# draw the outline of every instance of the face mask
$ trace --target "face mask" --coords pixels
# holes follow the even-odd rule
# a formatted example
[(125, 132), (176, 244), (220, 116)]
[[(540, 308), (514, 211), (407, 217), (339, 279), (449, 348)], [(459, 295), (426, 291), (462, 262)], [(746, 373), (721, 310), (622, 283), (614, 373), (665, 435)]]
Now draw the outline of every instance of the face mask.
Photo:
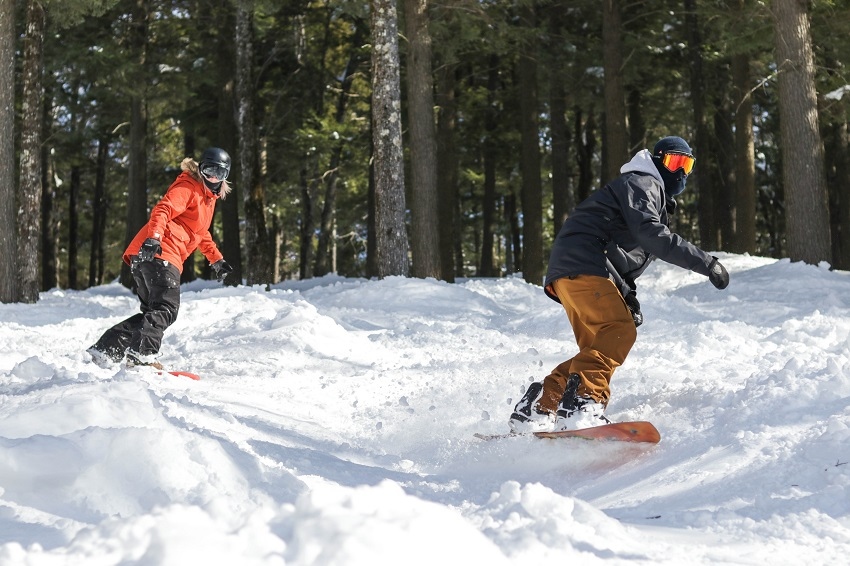
[(218, 195), (220, 192), (223, 181), (219, 181), (214, 183), (209, 180), (204, 176), (202, 176), (204, 184), (213, 194)]
[(688, 157), (680, 154), (668, 154), (660, 158), (654, 155), (653, 160), (663, 180), (665, 192), (668, 196), (676, 196), (682, 193), (685, 189), (686, 182), (687, 178), (686, 169), (693, 171), (693, 158), (690, 158), (690, 164), (679, 161), (671, 164), (677, 167), (672, 171), (662, 162), (670, 156), (674, 155), (678, 157)]

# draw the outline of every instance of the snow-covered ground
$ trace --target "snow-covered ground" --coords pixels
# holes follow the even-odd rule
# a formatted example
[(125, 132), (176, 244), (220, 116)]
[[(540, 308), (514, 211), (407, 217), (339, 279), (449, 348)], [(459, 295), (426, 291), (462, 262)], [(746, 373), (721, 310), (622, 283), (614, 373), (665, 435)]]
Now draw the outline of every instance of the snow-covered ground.
[(616, 420), (652, 420), (663, 436), (658, 446), (521, 438), (485, 442), (473, 438), (474, 432), (505, 432), (510, 411), (528, 384), (576, 352), (571, 331), (561, 307), (518, 278), (453, 283), (399, 278), (371, 281), (330, 277), (276, 285), (270, 290), (197, 282), (183, 287), (181, 316), (166, 334), (162, 360), (169, 368), (197, 372), (202, 381), (94, 365), (83, 351), (108, 327), (138, 310), (135, 296), (116, 283), (84, 291), (50, 291), (35, 305), (0, 305), (0, 565), (236, 564), (355, 565), (560, 564), (847, 564), (850, 547), (850, 274), (783, 260), (720, 254), (733, 279), (727, 291), (716, 291), (705, 278), (657, 261), (637, 283), (646, 321), (628, 361), (615, 373), (609, 416)]

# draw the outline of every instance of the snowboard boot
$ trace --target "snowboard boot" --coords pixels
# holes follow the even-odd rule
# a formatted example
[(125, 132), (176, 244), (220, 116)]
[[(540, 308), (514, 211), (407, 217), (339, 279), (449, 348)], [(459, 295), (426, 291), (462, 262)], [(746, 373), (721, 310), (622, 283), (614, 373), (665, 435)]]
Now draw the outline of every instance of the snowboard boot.
[(604, 415), (605, 405), (589, 397), (580, 396), (576, 393), (582, 378), (577, 374), (570, 374), (567, 388), (559, 404), (556, 414), (556, 418), (554, 426), (554, 431), (575, 430), (610, 424), (610, 420)]
[(132, 368), (141, 366), (144, 367), (151, 367), (158, 370), (163, 370), (162, 364), (155, 359), (155, 355), (143, 355), (131, 349), (126, 349), (126, 364), (127, 368)]
[(102, 368), (107, 369), (111, 367), (112, 365), (117, 364), (123, 359), (123, 355), (115, 355), (108, 352), (101, 351), (94, 346), (92, 346), (85, 351), (91, 356), (93, 363)]
[(509, 419), (509, 426), (512, 432), (517, 433), (522, 433), (546, 431), (547, 432), (553, 430), (555, 415), (547, 412), (542, 412), (537, 409), (537, 402), (542, 397), (543, 391), (543, 384), (539, 382), (534, 382), (528, 388), (524, 395), (515, 407), (514, 411)]

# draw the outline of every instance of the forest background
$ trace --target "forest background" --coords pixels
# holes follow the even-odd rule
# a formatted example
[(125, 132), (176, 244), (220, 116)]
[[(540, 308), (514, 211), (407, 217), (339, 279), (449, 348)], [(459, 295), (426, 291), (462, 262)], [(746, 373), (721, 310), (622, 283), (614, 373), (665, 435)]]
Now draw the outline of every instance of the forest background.
[[(231, 197), (219, 203), (212, 234), (236, 272), (230, 283), (267, 284), (334, 273), (350, 277), (408, 275), (454, 281), (456, 277), (499, 277), (521, 272), (527, 281), (541, 284), (550, 243), (575, 204), (614, 176), (631, 155), (666, 135), (682, 135), (693, 147), (698, 161), (670, 228), (706, 249), (780, 257), (850, 269), (850, 79), (850, 1), (539, 0), (0, 0), (0, 302), (36, 302), (40, 291), (56, 288), (82, 289), (116, 279), (132, 282), (120, 254), (178, 173), (180, 161), (210, 146), (224, 147), (233, 158)], [(209, 276), (209, 267), (198, 253), (184, 265), (184, 281)]]

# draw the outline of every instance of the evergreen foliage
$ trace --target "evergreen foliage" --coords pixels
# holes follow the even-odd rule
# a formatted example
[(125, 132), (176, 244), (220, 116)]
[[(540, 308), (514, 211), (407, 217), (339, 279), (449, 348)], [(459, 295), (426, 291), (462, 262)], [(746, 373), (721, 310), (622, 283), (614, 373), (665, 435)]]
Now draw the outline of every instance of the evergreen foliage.
[[(43, 288), (96, 285), (119, 277), (127, 223), (131, 99), (139, 96), (146, 113), (147, 205), (155, 203), (176, 176), (180, 161), (212, 145), (224, 147), (234, 156), (232, 218), (229, 222), (221, 204), (212, 230), (216, 239), (242, 251), (237, 266), (246, 256), (244, 195), (237, 163), (236, 10), (243, 0), (147, 0), (146, 48), (142, 58), (132, 43), (138, 0), (51, 0), (45, 2), (43, 163), (46, 199), (42, 199)], [(461, 0), (429, 4), (440, 199), (441, 256), (443, 278), (520, 273), (524, 254), (523, 186), (522, 145), (519, 116), (529, 84), (521, 82), (522, 62), (531, 56), (537, 67), (536, 90), (543, 220), (540, 236), (544, 263), (566, 202), (573, 205), (606, 180), (603, 176), (605, 105), (602, 57), (602, 11), (593, 0)], [(375, 275), (368, 263), (374, 228), (370, 2), (366, 0), (254, 0), (252, 96), (269, 260), (274, 266), (272, 281), (334, 273), (356, 277)], [(692, 78), (694, 56), (700, 60), (709, 147), (694, 145), (698, 164), (680, 203), (672, 228), (707, 250), (750, 250), (757, 255), (788, 257), (783, 176), (781, 132), (771, 4), (751, 0), (621, 2), (623, 78), (630, 155), (668, 134), (696, 140)], [(850, 117), (850, 1), (818, 0), (810, 3), (818, 109), (825, 154), (832, 253), (823, 259), (842, 269), (850, 268), (850, 161), (847, 124)], [(736, 239), (735, 116), (742, 103), (752, 108), (755, 201), (754, 240), (749, 246)], [(734, 98), (732, 57), (745, 55), (749, 70), (747, 101)], [(401, 117), (407, 122), (405, 27), (400, 21)], [(186, 276), (208, 276), (208, 267), (199, 255)], [(23, 42), (24, 9), (15, 10), (16, 37)], [(403, 122), (406, 164), (409, 168), (408, 124)], [(15, 131), (20, 147), (20, 100)], [(712, 200), (710, 212), (700, 205), (700, 198)], [(19, 61), (14, 71), (19, 86), (22, 71)], [(700, 183), (711, 188), (701, 198)]]

